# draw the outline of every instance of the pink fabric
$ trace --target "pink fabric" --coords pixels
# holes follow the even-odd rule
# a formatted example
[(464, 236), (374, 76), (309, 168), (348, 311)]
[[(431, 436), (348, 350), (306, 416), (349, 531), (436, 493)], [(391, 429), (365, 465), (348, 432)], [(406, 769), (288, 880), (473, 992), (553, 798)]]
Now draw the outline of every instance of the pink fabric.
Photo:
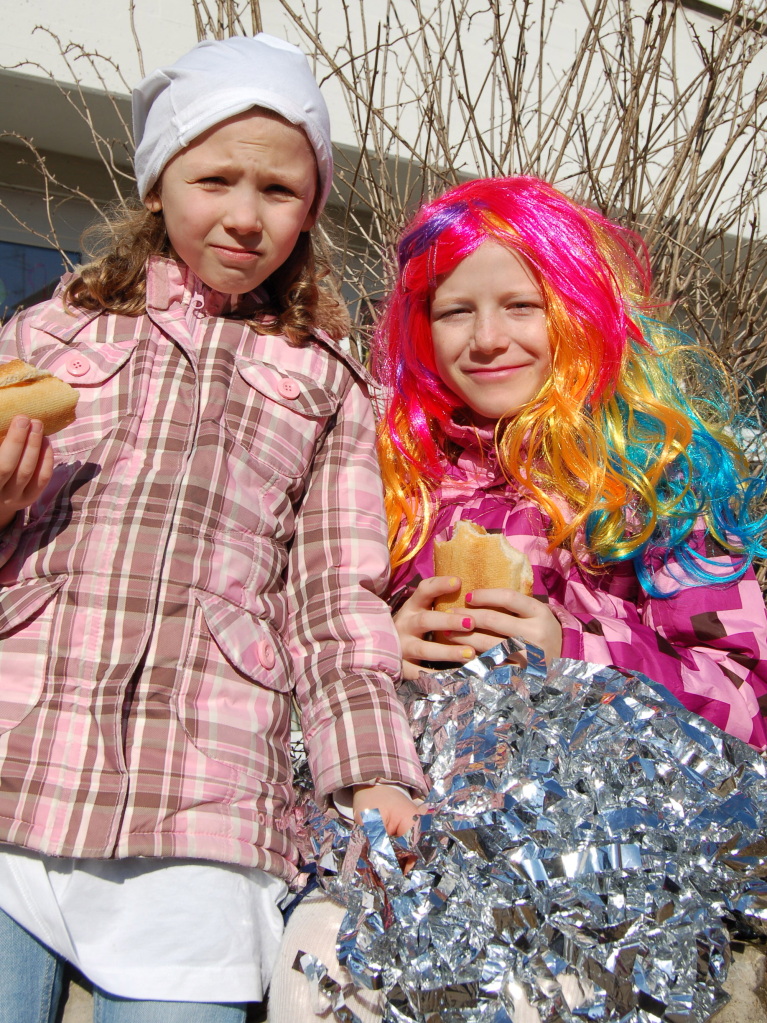
[[(257, 335), (226, 303), (173, 260), (154, 260), (149, 268), (147, 314), (137, 318), (66, 312), (58, 298), (23, 313), (3, 331), (0, 359), (19, 357), (47, 369), (74, 352), (90, 363), (74, 424), (52, 438), (57, 461), (54, 480), (23, 521), (20, 515), (0, 541), (0, 840), (72, 857), (185, 856), (243, 863), (291, 878), (295, 859), (290, 835), (292, 792), (289, 741), (291, 693), (295, 685), (320, 795), (379, 776), (421, 790), (423, 778), (394, 686), (399, 670), (399, 647), (382, 594), (388, 573), (383, 510), (364, 371), (320, 334), (313, 344), (293, 348), (284, 337)], [(279, 389), (284, 378), (298, 382), (299, 394), (287, 398)]]
[[(625, 563), (593, 573), (582, 570), (566, 550), (547, 551), (547, 520), (538, 507), (500, 478), (491, 456), (480, 457), (474, 431), (456, 427), (453, 432), (462, 452), (441, 493), (432, 536), (416, 558), (396, 571), (392, 584), (391, 603), (400, 604), (421, 578), (433, 575), (433, 542), (451, 536), (454, 524), (463, 517), (506, 535), (512, 544), (527, 554), (533, 567), (535, 596), (548, 602), (563, 627), (563, 656), (640, 672), (663, 684), (687, 707), (759, 749), (767, 749), (767, 615), (761, 591), (752, 570), (736, 583), (689, 587), (666, 599), (651, 598), (639, 585), (633, 566)], [(724, 566), (730, 565), (730, 557), (708, 544), (701, 530), (696, 544)], [(486, 452), (491, 437), (480, 437)]]

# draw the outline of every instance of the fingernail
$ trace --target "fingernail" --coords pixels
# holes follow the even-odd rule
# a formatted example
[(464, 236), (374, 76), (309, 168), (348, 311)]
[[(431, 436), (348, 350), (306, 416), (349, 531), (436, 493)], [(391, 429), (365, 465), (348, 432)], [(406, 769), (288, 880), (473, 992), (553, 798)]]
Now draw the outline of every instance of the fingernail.
[(443, 634), (446, 638), (450, 637), (453, 635), (452, 631), (446, 631)]
[(467, 593), (465, 599), (467, 603), (471, 602), (473, 598), (473, 593)]
[(19, 426), (23, 428), (28, 428), (31, 420), (27, 416), (21, 415), (16, 417), (16, 421)]
[(31, 420), (31, 433), (38, 434), (43, 431), (43, 423), (39, 420)]
[(456, 577), (451, 577), (449, 581), (449, 585), (453, 588), (457, 588), (459, 585), (459, 579)]
[(468, 647), (464, 647), (462, 651), (462, 656), (467, 660), (473, 659), (475, 653), (473, 649)]
[(462, 619), (462, 627), (467, 630), (471, 630), (473, 623), (471, 617), (466, 617)]

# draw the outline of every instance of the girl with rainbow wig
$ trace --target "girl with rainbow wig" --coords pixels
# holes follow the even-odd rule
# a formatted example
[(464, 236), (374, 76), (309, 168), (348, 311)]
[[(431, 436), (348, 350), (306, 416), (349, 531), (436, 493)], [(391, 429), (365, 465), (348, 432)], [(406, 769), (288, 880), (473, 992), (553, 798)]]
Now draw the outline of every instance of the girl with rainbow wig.
[[(423, 206), (399, 242), (399, 275), (377, 332), (372, 362), (387, 395), (379, 435), (394, 570), (391, 599), (409, 678), (425, 663), (463, 662), (512, 634), (536, 645), (549, 657), (563, 656), (641, 672), (665, 685), (685, 706), (760, 749), (767, 747), (767, 614), (751, 562), (764, 554), (765, 519), (755, 510), (767, 482), (751, 475), (744, 453), (733, 438), (728, 378), (707, 354), (678, 331), (652, 318), (648, 253), (639, 238), (536, 178), (514, 177), (469, 181)], [(475, 591), (462, 614), (432, 611), (433, 600), (456, 589), (456, 580), (434, 576), (433, 544), (449, 537), (460, 518), (504, 534), (532, 562), (533, 597), (499, 589)]]

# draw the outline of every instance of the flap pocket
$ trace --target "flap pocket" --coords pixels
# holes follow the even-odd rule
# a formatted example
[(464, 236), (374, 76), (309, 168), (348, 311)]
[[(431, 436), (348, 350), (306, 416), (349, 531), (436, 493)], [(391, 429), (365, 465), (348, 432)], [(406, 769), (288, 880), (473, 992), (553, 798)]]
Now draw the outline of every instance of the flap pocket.
[(52, 580), (37, 580), (8, 587), (0, 587), (0, 638), (30, 619), (47, 603), (64, 584), (66, 575)]
[(138, 343), (139, 338), (133, 338), (128, 341), (123, 341), (98, 345), (69, 345), (63, 352), (60, 345), (54, 350), (48, 350), (35, 361), (39, 368), (47, 370), (78, 389), (103, 384), (121, 369), (130, 358)]
[(52, 645), (53, 621), (57, 608), (53, 598), (68, 577), (62, 575), (52, 580), (37, 580), (0, 588), (0, 733), (4, 733), (18, 725), (36, 707), (43, 691)]
[(264, 687), (281, 692), (289, 692), (292, 687), (292, 673), (288, 656), (281, 638), (267, 622), (250, 614), (244, 609), (198, 589), (195, 594), (211, 636), (228, 661), (243, 674)]
[(239, 374), (248, 385), (270, 400), (300, 415), (313, 418), (328, 418), (334, 414), (339, 405), (339, 397), (309, 378), (297, 373), (286, 373), (269, 364), (255, 362), (236, 356), (236, 364)]
[[(54, 440), (54, 451), (58, 461), (65, 463), (82, 456), (84, 452), (95, 452), (99, 444), (121, 427), (125, 426), (134, 415), (141, 388), (134, 379), (132, 358), (142, 338), (131, 339), (98, 343), (48, 346), (38, 349), (29, 360), (36, 365), (52, 373), (75, 388), (79, 394), (75, 422), (57, 434)], [(97, 454), (91, 459), (102, 463), (103, 455)]]

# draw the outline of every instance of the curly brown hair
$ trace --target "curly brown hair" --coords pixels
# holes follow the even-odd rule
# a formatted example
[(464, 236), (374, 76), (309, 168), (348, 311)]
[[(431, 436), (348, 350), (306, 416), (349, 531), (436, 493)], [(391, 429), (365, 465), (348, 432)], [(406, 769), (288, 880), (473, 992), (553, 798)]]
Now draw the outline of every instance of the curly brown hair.
[[(137, 200), (132, 204), (126, 203), (115, 210), (107, 223), (91, 229), (86, 236), (88, 247), (95, 255), (94, 260), (82, 267), (65, 288), (64, 300), (73, 306), (131, 316), (143, 315), (146, 307), (146, 265), (150, 256), (157, 255), (176, 258), (166, 228), (162, 212), (152, 212)], [(266, 322), (253, 321), (254, 328), (260, 333), (273, 335), (284, 334), (296, 345), (307, 343), (314, 327), (321, 327), (336, 341), (348, 333), (350, 322), (343, 302), (333, 282), (330, 261), (310, 232), (302, 232), (288, 260), (262, 284), (269, 297), (263, 311)]]

